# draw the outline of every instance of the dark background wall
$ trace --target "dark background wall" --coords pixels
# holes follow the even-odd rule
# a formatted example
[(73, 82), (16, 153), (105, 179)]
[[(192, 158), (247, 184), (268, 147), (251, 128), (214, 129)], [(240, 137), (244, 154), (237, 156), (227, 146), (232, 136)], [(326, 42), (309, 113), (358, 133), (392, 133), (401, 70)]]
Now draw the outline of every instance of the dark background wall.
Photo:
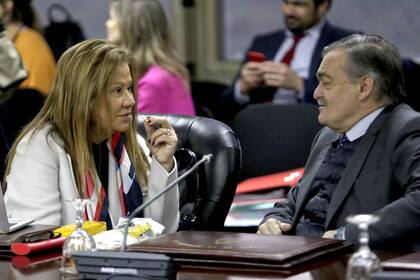
[[(109, 13), (109, 0), (33, 0), (34, 6), (39, 16), (41, 21), (44, 25), (48, 23), (47, 16), (47, 11), (49, 6), (54, 3), (59, 3), (66, 7), (70, 12), (73, 18), (81, 23), (85, 32), (85, 35), (89, 38), (105, 38), (106, 34), (106, 30), (104, 25)], [(162, 5), (164, 6), (165, 10), (169, 11), (171, 0), (161, 0)], [(58, 19), (61, 14), (56, 14)]]
[[(333, 5), (328, 17), (332, 23), (369, 33), (377, 33), (388, 39), (398, 46), (403, 56), (410, 57), (420, 62), (420, 0), (333, 0)], [(219, 1), (221, 9), (215, 13), (220, 25), (220, 36), (222, 36), (222, 52), (224, 57), (231, 60), (239, 60), (254, 34), (275, 29), (283, 26), (280, 8), (282, 1), (276, 0), (195, 0), (199, 1)], [(69, 9), (73, 17), (81, 23), (88, 38), (104, 38), (106, 34), (104, 24), (108, 16), (109, 0), (33, 0), (34, 5), (38, 12), (43, 23), (47, 25), (46, 12), (51, 3), (61, 3)], [(160, 0), (166, 11), (170, 14), (171, 4), (179, 0)]]
[[(411, 57), (420, 62), (420, 0), (333, 0), (333, 5), (328, 15), (328, 19), (335, 24), (368, 33), (375, 33), (381, 35), (398, 46), (403, 56)], [(223, 50), (225, 57), (233, 59), (239, 59), (248, 45), (253, 35), (260, 32), (272, 30), (284, 26), (281, 14), (281, 1), (277, 0), (226, 0), (221, 2), (223, 7), (219, 12), (222, 18), (222, 26), (224, 41)]]

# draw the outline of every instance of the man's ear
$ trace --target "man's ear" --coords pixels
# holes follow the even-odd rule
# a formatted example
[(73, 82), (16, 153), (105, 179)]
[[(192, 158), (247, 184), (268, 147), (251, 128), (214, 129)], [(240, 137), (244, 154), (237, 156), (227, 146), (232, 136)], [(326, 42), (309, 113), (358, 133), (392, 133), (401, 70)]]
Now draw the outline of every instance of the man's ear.
[(360, 91), (359, 96), (359, 100), (362, 101), (367, 99), (368, 98), (373, 96), (374, 92), (375, 85), (375, 81), (373, 77), (369, 75), (365, 75), (360, 78), (359, 91)]
[(316, 10), (318, 15), (320, 19), (324, 18), (324, 16), (325, 16), (329, 9), (330, 5), (329, 1), (325, 1), (321, 3), (316, 8)]

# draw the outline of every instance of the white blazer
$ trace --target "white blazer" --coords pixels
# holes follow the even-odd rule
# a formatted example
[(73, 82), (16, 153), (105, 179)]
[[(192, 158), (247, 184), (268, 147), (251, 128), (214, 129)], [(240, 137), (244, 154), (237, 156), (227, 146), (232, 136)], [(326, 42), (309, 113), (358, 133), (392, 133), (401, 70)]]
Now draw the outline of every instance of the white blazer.
[[(51, 125), (47, 125), (35, 133), (29, 133), (19, 142), (12, 163), (10, 173), (7, 177), (7, 190), (5, 194), (5, 203), (9, 217), (15, 219), (22, 219), (33, 218), (36, 224), (63, 225), (75, 222), (75, 208), (68, 202), (77, 198), (77, 192), (72, 177), (70, 158), (61, 145), (62, 140), (50, 133)], [(165, 233), (173, 232), (177, 230), (179, 219), (179, 197), (178, 188), (175, 187), (158, 199), (144, 210), (145, 217), (149, 217), (165, 226)], [(152, 197), (168, 184), (177, 178), (177, 170), (176, 163), (174, 168), (169, 174), (154, 158), (150, 158), (151, 169), (148, 178), (148, 192), (144, 197), (144, 202)], [(143, 138), (139, 137), (139, 143), (147, 155), (149, 151)]]

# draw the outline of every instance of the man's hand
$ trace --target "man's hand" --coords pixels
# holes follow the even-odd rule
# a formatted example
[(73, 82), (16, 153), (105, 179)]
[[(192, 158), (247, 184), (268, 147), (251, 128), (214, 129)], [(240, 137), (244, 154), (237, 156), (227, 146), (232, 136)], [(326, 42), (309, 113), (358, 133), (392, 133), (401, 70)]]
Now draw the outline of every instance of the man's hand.
[(283, 223), (273, 218), (270, 218), (264, 223), (260, 225), (258, 229), (257, 234), (270, 235), (281, 235), (291, 229), (291, 225), (287, 223)]
[(278, 63), (271, 61), (267, 61), (261, 64), (260, 69), (263, 73), (262, 77), (266, 86), (288, 89), (292, 90), (298, 93), (302, 91), (304, 86), (303, 80), (286, 64), (282, 63)]
[(245, 95), (249, 95), (250, 92), (254, 89), (263, 85), (263, 81), (262, 72), (260, 69), (261, 63), (257, 62), (249, 62), (245, 64), (244, 64), (242, 68), (241, 67), (240, 80), (240, 91)]
[(335, 230), (332, 230), (328, 231), (324, 233), (323, 238), (332, 238), (330, 239), (334, 238), (335, 235), (337, 231)]

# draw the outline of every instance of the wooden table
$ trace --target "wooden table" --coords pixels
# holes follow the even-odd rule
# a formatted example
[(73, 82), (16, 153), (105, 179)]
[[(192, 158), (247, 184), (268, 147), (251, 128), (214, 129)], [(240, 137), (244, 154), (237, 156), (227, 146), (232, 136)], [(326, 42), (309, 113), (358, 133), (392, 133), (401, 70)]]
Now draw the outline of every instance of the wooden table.
[[(346, 265), (349, 255), (337, 257), (330, 257), (317, 262), (310, 262), (299, 266), (292, 270), (285, 273), (281, 271), (269, 272), (242, 269), (240, 270), (224, 269), (197, 267), (183, 267), (178, 271), (176, 279), (181, 280), (237, 280), (264, 279), (268, 280), (275, 279), (306, 280), (344, 280)], [(0, 260), (0, 279), (15, 280), (13, 279), (26, 280), (38, 280), (72, 279), (68, 277), (66, 278), (60, 276), (59, 270), (61, 263), (61, 259), (56, 259), (22, 268), (15, 268), (10, 260)], [(379, 253), (381, 260), (385, 260), (398, 255), (398, 253)]]

